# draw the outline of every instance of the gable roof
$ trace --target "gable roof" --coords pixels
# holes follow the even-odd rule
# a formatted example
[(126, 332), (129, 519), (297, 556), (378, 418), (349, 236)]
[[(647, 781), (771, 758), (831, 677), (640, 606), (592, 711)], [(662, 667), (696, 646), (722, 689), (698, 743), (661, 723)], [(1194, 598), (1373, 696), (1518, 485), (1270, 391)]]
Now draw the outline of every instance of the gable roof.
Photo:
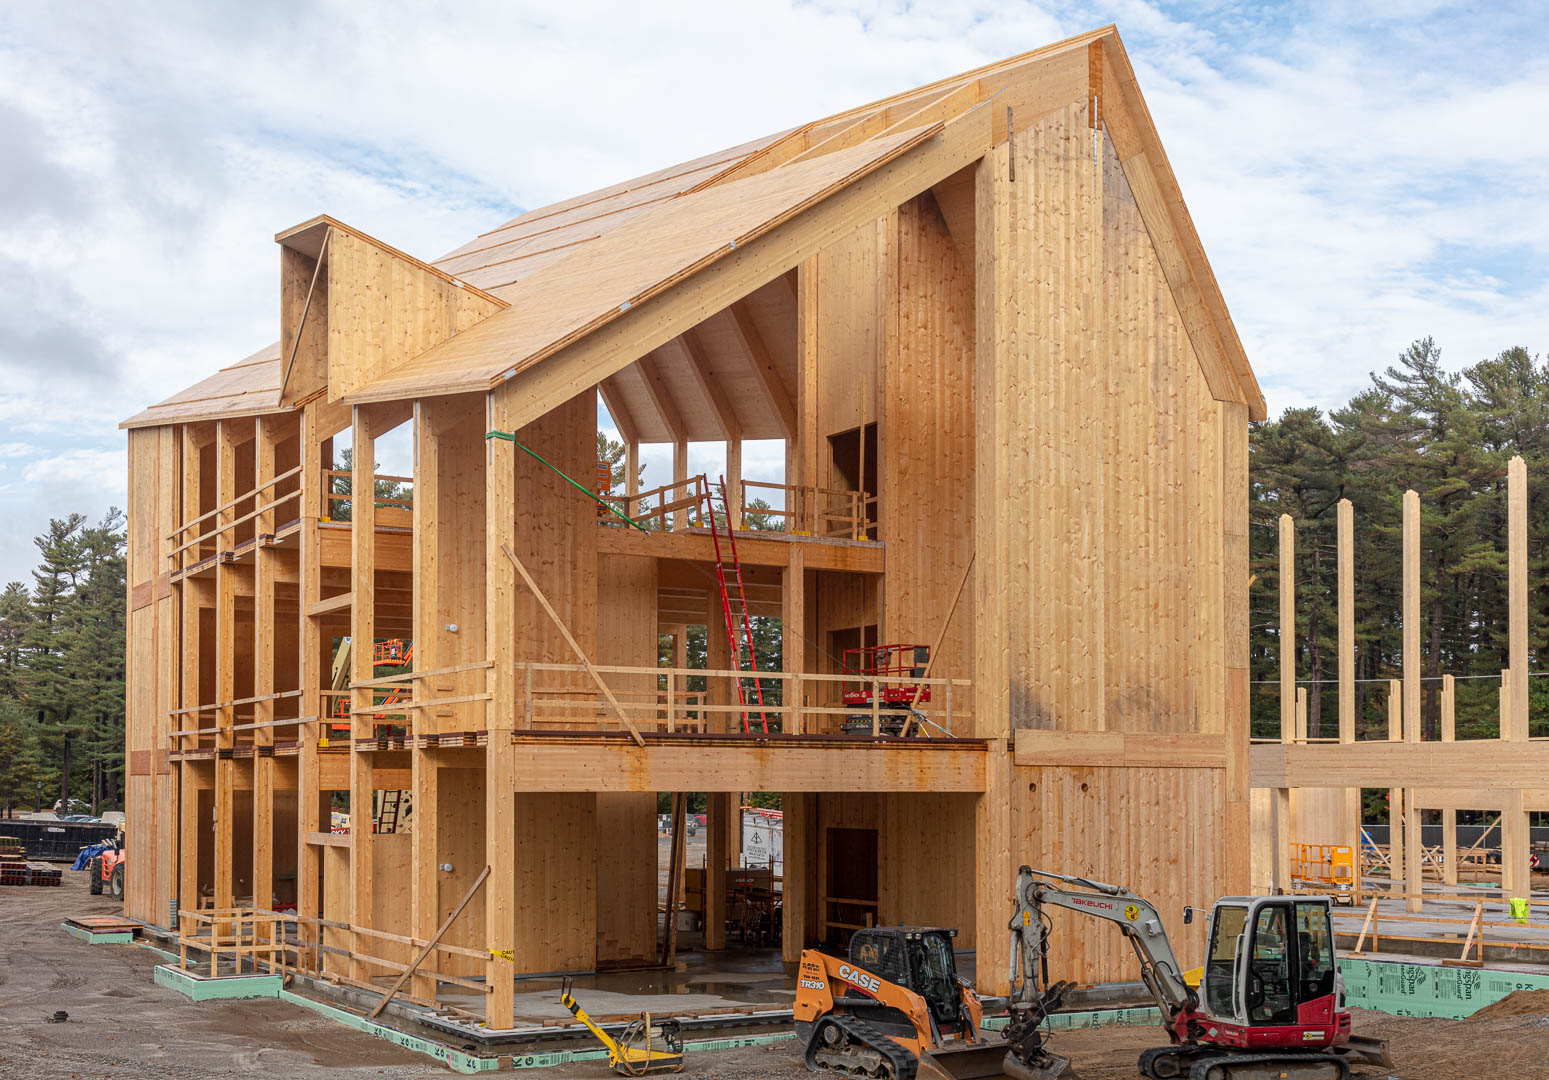
[[(603, 327), (641, 326), (640, 305), (660, 306), (665, 297), (714, 268), (746, 259), (747, 248), (845, 191), (870, 187), (890, 197), (895, 188), (876, 179), (905, 162), (937, 155), (948, 141), (964, 142), (967, 128), (985, 132), (981, 152), (1049, 109), (1092, 95), (1120, 157), (1215, 395), (1246, 403), (1252, 418), (1265, 416), (1264, 402), (1115, 29), (1109, 26), (860, 107), (520, 215), (430, 263), (438, 271), (511, 305), (421, 353), (399, 357), (384, 372), (345, 396), (345, 401), (362, 402), (488, 389), (519, 375), (531, 383), (537, 399), (552, 400), (566, 387), (573, 393), (619, 369), (617, 346), (610, 353)], [(124, 422), (127, 427), (194, 419), (219, 406), (221, 415), (263, 411), (258, 383), (268, 379), (277, 408), (279, 374), (234, 383), (232, 374), (250, 359)], [(537, 368), (558, 354), (575, 355), (582, 345), (609, 358), (569, 377)], [(642, 329), (631, 345), (643, 356), (661, 334)], [(757, 288), (788, 265), (740, 279), (746, 288)], [(940, 179), (934, 172), (902, 201)]]

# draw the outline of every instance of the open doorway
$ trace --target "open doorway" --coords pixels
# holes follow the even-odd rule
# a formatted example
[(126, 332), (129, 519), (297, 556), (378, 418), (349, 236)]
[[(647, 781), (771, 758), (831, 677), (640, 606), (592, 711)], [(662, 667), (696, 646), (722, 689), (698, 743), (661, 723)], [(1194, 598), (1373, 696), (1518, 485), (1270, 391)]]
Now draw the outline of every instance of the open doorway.
[(842, 955), (852, 934), (857, 930), (876, 925), (879, 899), (878, 880), (878, 834), (876, 829), (830, 827), (826, 832), (826, 871), (823, 901), (824, 914), (822, 936), (829, 947)]
[[(878, 484), (877, 455), (877, 426), (874, 422), (829, 436), (831, 455), (831, 488), (843, 491), (860, 491), (865, 493), (866, 498), (860, 509), (864, 538), (877, 539), (876, 517)], [(825, 508), (829, 514), (840, 514), (849, 509), (835, 505), (830, 505)]]

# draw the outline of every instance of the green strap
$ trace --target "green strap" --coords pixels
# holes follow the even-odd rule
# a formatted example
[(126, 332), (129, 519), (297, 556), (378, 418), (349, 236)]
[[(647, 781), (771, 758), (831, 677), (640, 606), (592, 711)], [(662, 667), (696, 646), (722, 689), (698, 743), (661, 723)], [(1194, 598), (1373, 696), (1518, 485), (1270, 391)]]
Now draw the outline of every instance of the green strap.
[(486, 440), (496, 438), (511, 442), (517, 447), (553, 471), (568, 483), (616, 516), (638, 530), (649, 535), (650, 531), (589, 489), (580, 484), (557, 467), (517, 439), (513, 433), (490, 431), (485, 436)]

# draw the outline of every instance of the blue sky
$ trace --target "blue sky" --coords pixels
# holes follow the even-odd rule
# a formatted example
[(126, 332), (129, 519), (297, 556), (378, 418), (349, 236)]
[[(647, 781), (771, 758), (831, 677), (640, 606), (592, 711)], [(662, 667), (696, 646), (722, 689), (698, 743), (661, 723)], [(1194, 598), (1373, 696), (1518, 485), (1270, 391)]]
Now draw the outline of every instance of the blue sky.
[[(278, 338), (277, 231), (325, 211), (420, 257), (434, 258), (515, 213), (1116, 21), (1270, 408), (1338, 404), (1415, 338), (1430, 333), (1457, 366), (1517, 344), (1541, 353), (1549, 342), (1549, 74), (1543, 63), (1549, 5), (1352, 4), (1094, 3), (703, 2), (614, 5), (572, 0), (562, 4), (15, 4), (0, 6), (0, 581), (27, 579), (46, 518), (77, 510), (94, 516), (124, 499), (123, 417)], [(778, 452), (767, 447), (749, 457), (749, 475)], [(715, 447), (696, 455), (714, 469)]]

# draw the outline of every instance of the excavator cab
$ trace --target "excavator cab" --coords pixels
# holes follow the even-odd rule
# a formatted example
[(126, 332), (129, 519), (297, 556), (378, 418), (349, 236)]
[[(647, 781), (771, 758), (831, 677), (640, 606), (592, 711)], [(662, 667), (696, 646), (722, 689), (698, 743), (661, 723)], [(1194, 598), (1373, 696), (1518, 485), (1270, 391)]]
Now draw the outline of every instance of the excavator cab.
[(849, 941), (849, 958), (851, 963), (918, 994), (923, 998), (936, 1025), (943, 1032), (957, 1032), (966, 1018), (963, 1002), (963, 988), (957, 976), (952, 942), (956, 930), (934, 928), (888, 927), (856, 930)]
[(1335, 1045), (1349, 1032), (1348, 1013), (1344, 1012), (1343, 987), (1335, 963), (1330, 901), (1325, 897), (1277, 897), (1223, 897), (1214, 907), (1209, 925), (1207, 957), (1202, 979), (1202, 1012), (1234, 1036), (1229, 1043), (1246, 1047), (1264, 1043), (1255, 1033), (1277, 1033), (1289, 1028), (1301, 1028), (1304, 1045)]

